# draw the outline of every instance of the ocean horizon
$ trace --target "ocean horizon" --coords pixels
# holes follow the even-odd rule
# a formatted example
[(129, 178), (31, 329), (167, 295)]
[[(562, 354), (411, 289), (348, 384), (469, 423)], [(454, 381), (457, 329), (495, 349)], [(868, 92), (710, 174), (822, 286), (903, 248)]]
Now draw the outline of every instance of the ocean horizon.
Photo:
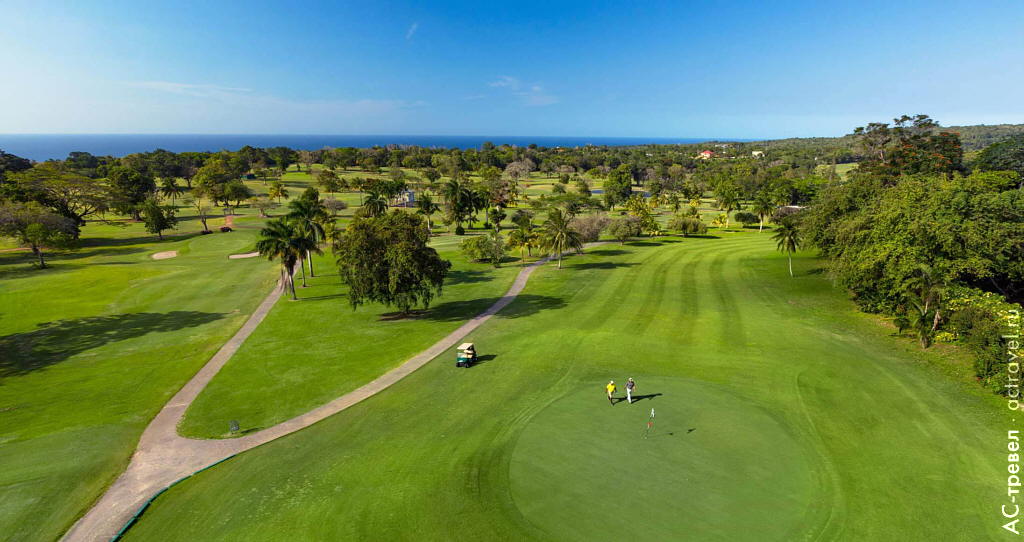
[(752, 139), (726, 138), (612, 137), (560, 136), (469, 136), (419, 135), (322, 135), (270, 134), (0, 134), (0, 150), (36, 161), (66, 158), (70, 152), (83, 151), (99, 156), (123, 156), (129, 154), (163, 149), (174, 152), (236, 150), (247, 145), (262, 148), (284, 146), (295, 149), (313, 150), (325, 147), (367, 147), (393, 145), (407, 145), (461, 149), (478, 148), (486, 142), (524, 146), (534, 144), (544, 147), (576, 147), (588, 145), (607, 146), (626, 146), (650, 144), (692, 144), (710, 141), (756, 141)]

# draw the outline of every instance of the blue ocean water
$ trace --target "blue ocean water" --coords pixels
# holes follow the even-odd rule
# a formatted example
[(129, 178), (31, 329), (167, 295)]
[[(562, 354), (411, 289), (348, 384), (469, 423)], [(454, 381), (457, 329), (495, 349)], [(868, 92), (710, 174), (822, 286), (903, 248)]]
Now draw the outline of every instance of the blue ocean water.
[[(590, 144), (616, 146), (651, 144), (684, 144), (708, 141), (713, 138), (683, 138), (515, 136), (446, 136), (414, 135), (325, 135), (195, 134), (0, 134), (0, 150), (33, 160), (64, 159), (71, 151), (83, 151), (102, 156), (120, 156), (162, 148), (173, 152), (235, 150), (247, 145), (258, 147), (286, 146), (295, 149), (313, 150), (325, 147), (368, 147), (393, 144), (466, 149), (479, 147), (485, 142), (523, 146), (531, 144), (547, 147), (576, 147)], [(728, 139), (732, 141), (750, 141), (743, 139)]]

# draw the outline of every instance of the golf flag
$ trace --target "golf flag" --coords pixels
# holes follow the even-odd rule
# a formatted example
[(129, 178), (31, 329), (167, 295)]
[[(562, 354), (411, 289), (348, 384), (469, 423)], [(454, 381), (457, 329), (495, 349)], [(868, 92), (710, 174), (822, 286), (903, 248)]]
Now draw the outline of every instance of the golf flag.
[(653, 427), (655, 416), (655, 411), (652, 407), (650, 414), (644, 433), (643, 438), (647, 438), (649, 434), (653, 429)]

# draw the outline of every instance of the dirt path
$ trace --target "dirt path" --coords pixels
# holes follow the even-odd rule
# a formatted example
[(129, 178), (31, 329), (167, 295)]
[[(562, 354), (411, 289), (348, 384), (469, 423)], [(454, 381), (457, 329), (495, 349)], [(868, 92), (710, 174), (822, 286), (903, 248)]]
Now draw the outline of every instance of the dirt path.
[(234, 455), (309, 426), (382, 391), (421, 367), (443, 352), (456, 345), (465, 337), (514, 300), (523, 289), (533, 271), (546, 262), (546, 258), (526, 266), (520, 271), (509, 290), (494, 304), (427, 349), (367, 384), (311, 411), (261, 431), (236, 439), (204, 440), (188, 439), (177, 434), (177, 427), (187, 408), (267, 315), (283, 292), (282, 283), (263, 301), (242, 327), (162, 409), (146, 428), (127, 468), (86, 514), (75, 523), (62, 539), (70, 542), (111, 540), (148, 500), (175, 481)]

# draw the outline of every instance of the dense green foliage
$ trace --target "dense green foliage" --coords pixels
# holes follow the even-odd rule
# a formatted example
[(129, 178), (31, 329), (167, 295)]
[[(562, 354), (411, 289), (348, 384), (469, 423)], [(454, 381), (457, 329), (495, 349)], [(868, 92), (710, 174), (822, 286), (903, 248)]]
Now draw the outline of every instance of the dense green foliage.
[(432, 299), (441, 292), (444, 279), (451, 266), (450, 262), (441, 259), (434, 248), (428, 246), (429, 235), (423, 219), (417, 215), (396, 211), (374, 218), (360, 218), (353, 221), (334, 245), (334, 252), (343, 283), (349, 288), (348, 299), (353, 308), (370, 301), (397, 307), (405, 314), (414, 306), (421, 304), (426, 308)]
[(642, 227), (641, 220), (635, 216), (625, 216), (612, 220), (608, 228), (609, 234), (621, 243), (624, 243), (631, 238), (639, 236), (642, 232)]
[(505, 255), (505, 239), (496, 231), (492, 231), (482, 235), (473, 236), (466, 239), (461, 243), (461, 251), (471, 260), (490, 263), (498, 267)]
[[(934, 132), (935, 126), (927, 117), (899, 118), (894, 128), (878, 123), (858, 131), (861, 146), (871, 150), (870, 157), (847, 178), (828, 185), (809, 209), (797, 215), (806, 238), (828, 259), (828, 270), (865, 311), (892, 314), (898, 331), (911, 330), (924, 348), (943, 338), (965, 344), (975, 355), (976, 376), (986, 382), (1003, 382), (1006, 356), (1000, 365), (993, 352), (1005, 347), (993, 330), (1001, 318), (999, 310), (956, 301), (950, 290), (970, 286), (1009, 301), (1020, 301), (1024, 292), (1024, 194), (1019, 173), (1014, 170), (1015, 141), (1003, 142), (981, 152), (975, 173), (964, 174), (956, 134)], [(1010, 171), (982, 171), (1004, 168)]]
[(976, 168), (984, 171), (1014, 171), (1023, 182), (1024, 180), (1024, 135), (1020, 135), (1010, 139), (994, 144), (982, 150), (972, 165)]

